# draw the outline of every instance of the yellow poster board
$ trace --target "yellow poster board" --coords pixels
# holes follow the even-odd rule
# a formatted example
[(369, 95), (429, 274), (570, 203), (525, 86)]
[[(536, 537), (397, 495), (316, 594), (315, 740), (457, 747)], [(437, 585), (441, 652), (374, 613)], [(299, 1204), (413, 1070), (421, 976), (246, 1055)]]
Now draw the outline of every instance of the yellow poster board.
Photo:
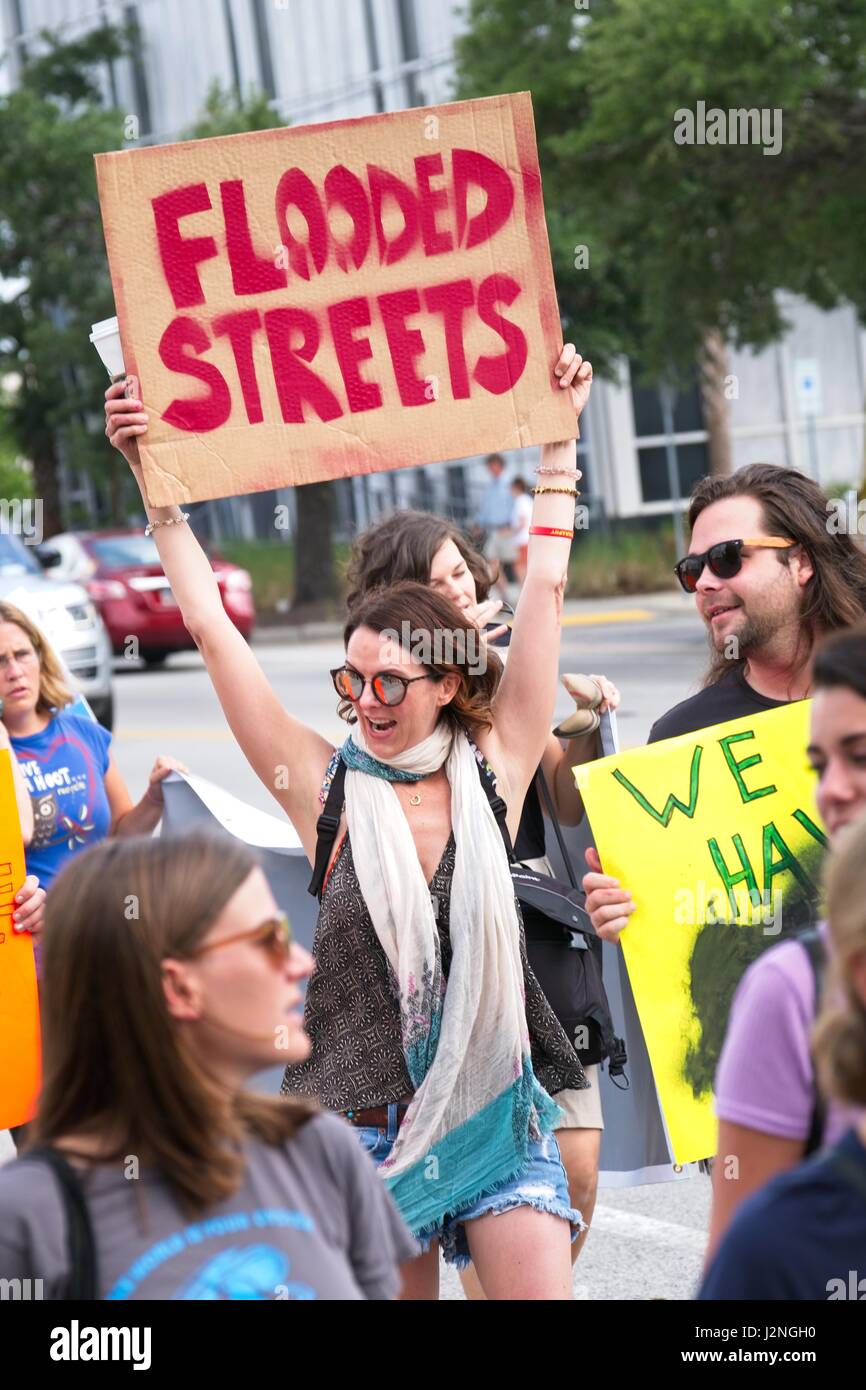
[(13, 928), (14, 897), (23, 884), (26, 872), (23, 846), (9, 750), (0, 750), (0, 1130), (19, 1125), (32, 1118), (40, 1085), (41, 1056), (38, 997), (32, 937), (29, 932), (16, 933)]
[(620, 940), (676, 1162), (685, 1163), (712, 1155), (716, 1148), (716, 1125), (712, 1104), (712, 1084), (733, 992), (745, 968), (765, 949), (806, 923), (814, 913), (826, 840), (814, 803), (815, 779), (806, 758), (810, 701), (803, 701), (612, 756), (574, 769), (604, 870), (630, 890), (637, 908)]

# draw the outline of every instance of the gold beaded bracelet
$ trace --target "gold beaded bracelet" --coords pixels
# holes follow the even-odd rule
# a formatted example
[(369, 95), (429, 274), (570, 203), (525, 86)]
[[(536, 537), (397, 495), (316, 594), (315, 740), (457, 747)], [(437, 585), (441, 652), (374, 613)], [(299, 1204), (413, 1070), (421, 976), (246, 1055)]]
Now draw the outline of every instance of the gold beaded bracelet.
[(537, 486), (531, 490), (533, 495), (550, 494), (558, 494), (570, 496), (576, 498), (582, 494), (575, 488), (563, 487)]

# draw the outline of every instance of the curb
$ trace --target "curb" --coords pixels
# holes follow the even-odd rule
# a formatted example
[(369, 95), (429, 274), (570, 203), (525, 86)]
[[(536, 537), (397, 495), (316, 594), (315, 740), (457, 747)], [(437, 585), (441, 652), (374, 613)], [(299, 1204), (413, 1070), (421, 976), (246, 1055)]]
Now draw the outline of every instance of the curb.
[(292, 644), (325, 640), (338, 640), (342, 637), (343, 625), (337, 622), (322, 621), (298, 624), (256, 626), (251, 645), (256, 646)]
[[(628, 620), (639, 621), (645, 618), (626, 619), (623, 610), (636, 613), (642, 607), (651, 611), (647, 616), (666, 615), (694, 616), (693, 601), (688, 595), (669, 590), (644, 595), (633, 594), (602, 599), (576, 599), (566, 600), (563, 607), (563, 617), (573, 619), (564, 626), (601, 625)], [(344, 625), (334, 620), (296, 624), (279, 624), (260, 626), (255, 629), (252, 641), (253, 646), (269, 646), (333, 640), (340, 641)]]

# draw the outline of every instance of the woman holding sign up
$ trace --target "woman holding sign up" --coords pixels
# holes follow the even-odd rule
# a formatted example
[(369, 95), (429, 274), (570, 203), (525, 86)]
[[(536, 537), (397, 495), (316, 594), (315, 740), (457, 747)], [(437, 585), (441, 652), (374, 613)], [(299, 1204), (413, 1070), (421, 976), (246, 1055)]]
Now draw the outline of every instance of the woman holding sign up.
[[(202, 655), (231, 728), (252, 766), (294, 824), (323, 889), (315, 943), (317, 967), (308, 992), (305, 1021), (313, 1046), (308, 1061), (287, 1069), (285, 1089), (347, 1116), (379, 1166), (408, 1224), (426, 1248), (407, 1281), (406, 1297), (434, 1299), (438, 1291), (438, 1247), (458, 1267), (472, 1258), (488, 1298), (569, 1299), (571, 1292), (570, 1243), (584, 1223), (572, 1206), (552, 1129), (560, 1113), (547, 1092), (587, 1085), (581, 1064), (528, 969), (505, 845), (478, 761), (492, 768), (513, 840), (528, 787), (546, 747), (557, 687), (561, 611), (579, 479), (574, 441), (544, 447), (535, 494), (526, 579), (515, 617), (507, 671), (494, 657), (476, 663), (477, 629), (453, 602), (422, 584), (398, 584), (361, 600), (347, 619), (345, 662), (330, 674), (353, 731), (340, 750), (282, 709), (255, 657), (225, 613), (209, 562), (177, 508), (147, 508), (167, 577)], [(136, 442), (148, 423), (142, 402), (121, 399), (122, 383), (106, 392), (107, 435), (128, 459), (145, 498)], [(592, 368), (567, 344), (554, 373), (580, 415), (590, 392)], [(333, 851), (317, 855), (322, 797), (340, 777), (344, 796), (333, 818)]]
[[(347, 570), (349, 608), (380, 586), (406, 580), (422, 582), (452, 600), (506, 661), (511, 631), (500, 624), (502, 601), (489, 597), (495, 570), (454, 525), (435, 514), (401, 509), (372, 524), (354, 541)], [(588, 1084), (587, 1088), (558, 1090), (554, 1097), (562, 1113), (555, 1129), (572, 1203), (589, 1224), (595, 1202), (603, 1121), (600, 1094), (600, 1065), (582, 1058)], [(596, 716), (619, 705), (619, 691), (603, 674), (589, 677), (602, 694), (595, 719), (590, 710), (582, 710), (583, 725), (573, 718), (580, 733), (563, 741), (550, 733), (538, 772), (549, 787), (557, 817), (564, 826), (579, 825), (585, 812), (574, 778), (574, 766), (602, 755)], [(514, 844), (515, 860), (539, 872), (554, 874), (546, 852), (544, 816), (535, 780), (529, 786)], [(555, 968), (560, 980), (578, 953), (556, 951), (554, 968), (548, 942), (536, 943), (530, 926), (526, 928), (528, 965), (554, 1004), (562, 992), (557, 986), (547, 987), (548, 972)], [(480, 1297), (472, 1269), (463, 1274), (464, 1287), (469, 1297)], [(573, 1037), (571, 1020), (560, 1016), (566, 1031)], [(585, 1235), (571, 1247), (575, 1260)], [(570, 693), (574, 693), (574, 677), (564, 677)], [(586, 688), (585, 679), (577, 684), (579, 692)]]

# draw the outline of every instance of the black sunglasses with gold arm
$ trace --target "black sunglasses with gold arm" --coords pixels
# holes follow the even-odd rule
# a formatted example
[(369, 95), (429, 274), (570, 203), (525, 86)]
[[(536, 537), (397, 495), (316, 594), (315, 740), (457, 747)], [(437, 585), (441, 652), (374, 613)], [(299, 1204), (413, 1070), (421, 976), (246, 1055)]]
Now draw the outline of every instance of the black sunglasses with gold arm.
[(761, 537), (749, 539), (736, 539), (719, 542), (703, 553), (690, 555), (679, 560), (674, 568), (678, 579), (685, 592), (693, 594), (706, 564), (717, 578), (727, 579), (736, 575), (742, 567), (744, 549), (781, 549), (793, 547), (798, 543), (790, 539), (778, 537)]

